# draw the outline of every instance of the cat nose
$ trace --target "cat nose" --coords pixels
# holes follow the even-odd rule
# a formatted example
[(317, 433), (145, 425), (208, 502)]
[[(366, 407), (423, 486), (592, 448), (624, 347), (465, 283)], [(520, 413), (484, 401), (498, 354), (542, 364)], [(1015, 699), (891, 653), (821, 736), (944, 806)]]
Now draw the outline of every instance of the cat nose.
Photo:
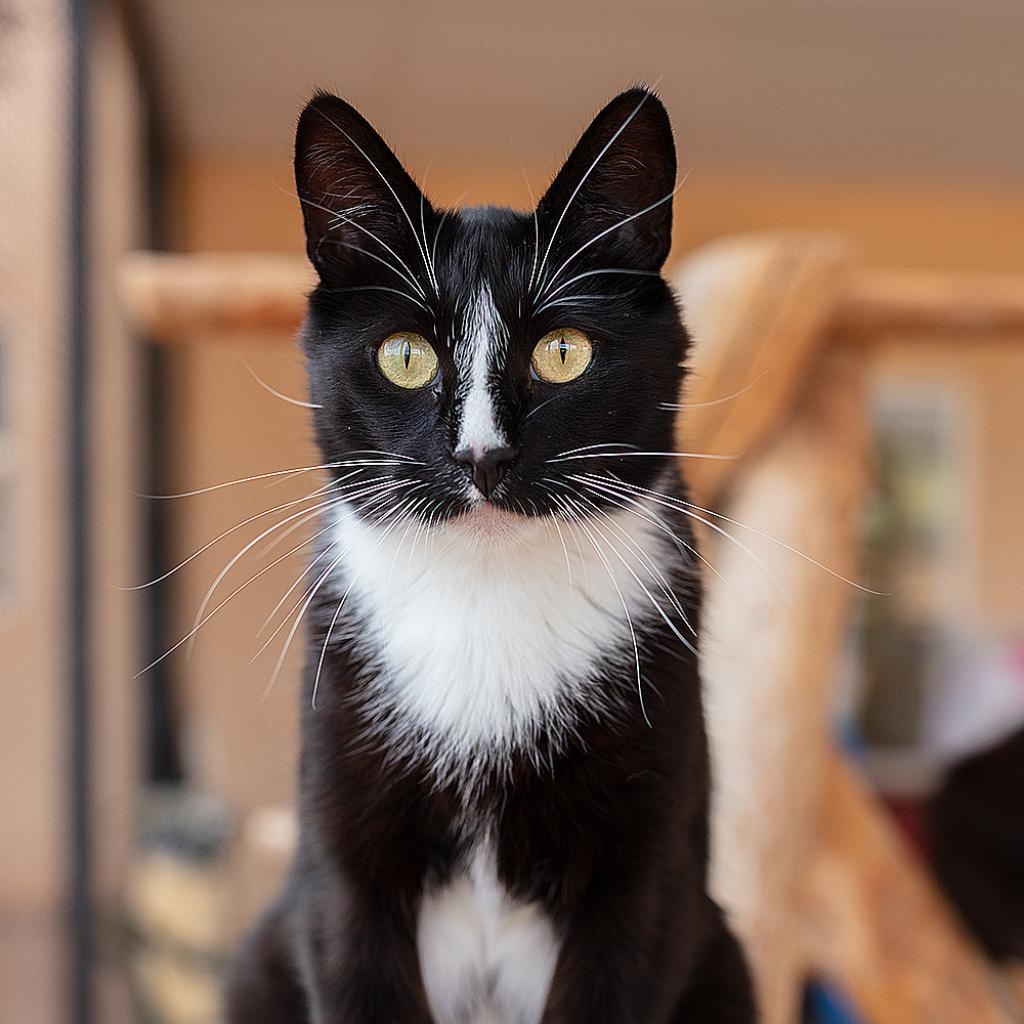
[(473, 448), (462, 449), (454, 453), (455, 460), (466, 467), (476, 488), (488, 499), (493, 493), (517, 454), (517, 450), (509, 446), (485, 449)]

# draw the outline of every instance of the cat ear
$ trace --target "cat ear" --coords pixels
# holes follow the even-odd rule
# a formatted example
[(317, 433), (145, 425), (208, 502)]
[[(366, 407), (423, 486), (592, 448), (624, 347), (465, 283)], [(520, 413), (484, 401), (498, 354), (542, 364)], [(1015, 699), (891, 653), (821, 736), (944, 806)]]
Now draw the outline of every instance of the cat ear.
[(662, 266), (671, 246), (672, 194), (676, 184), (676, 153), (668, 114), (659, 99), (646, 88), (635, 88), (618, 95), (594, 118), (538, 205), (538, 215), (542, 228), (542, 251), (550, 244), (549, 264), (557, 255), (590, 264), (596, 259), (606, 265), (611, 257), (620, 265), (634, 269), (656, 271)]
[(384, 271), (381, 260), (401, 271), (403, 261), (415, 269), (422, 252), (419, 228), (433, 212), (420, 190), (380, 135), (351, 105), (332, 95), (319, 92), (302, 111), (297, 128), (295, 154), (295, 178), (304, 219), (307, 254), (323, 280), (360, 263)]

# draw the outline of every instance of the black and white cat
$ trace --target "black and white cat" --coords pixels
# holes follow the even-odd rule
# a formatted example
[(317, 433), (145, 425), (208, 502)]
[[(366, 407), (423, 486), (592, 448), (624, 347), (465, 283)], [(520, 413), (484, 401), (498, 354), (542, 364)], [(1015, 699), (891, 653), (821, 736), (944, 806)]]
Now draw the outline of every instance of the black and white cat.
[(498, 208), (436, 211), (371, 126), (344, 101), (320, 94), (304, 110), (297, 130), (296, 172), (310, 258), (319, 274), (303, 332), (316, 434), (332, 476), (322, 493), (325, 539), (312, 565), (299, 795), (301, 838), (289, 882), (239, 956), (227, 990), (230, 1024), (741, 1024), (755, 1019), (743, 956), (706, 890), (709, 774), (698, 665), (701, 574), (671, 447), (687, 337), (660, 269), (669, 251), (676, 157), (667, 113), (651, 92), (636, 88), (615, 98), (590, 125), (532, 214)]

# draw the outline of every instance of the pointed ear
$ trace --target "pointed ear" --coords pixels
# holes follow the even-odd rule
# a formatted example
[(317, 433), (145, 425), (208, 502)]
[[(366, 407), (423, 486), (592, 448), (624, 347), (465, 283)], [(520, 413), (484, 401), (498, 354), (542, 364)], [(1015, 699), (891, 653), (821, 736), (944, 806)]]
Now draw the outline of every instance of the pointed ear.
[[(551, 246), (550, 264), (557, 257), (592, 264), (596, 258), (606, 266), (609, 259), (632, 269), (658, 271), (671, 246), (672, 198), (676, 175), (676, 154), (669, 116), (659, 99), (648, 89), (635, 88), (618, 95), (594, 118), (538, 205), (538, 216)], [(550, 270), (555, 272), (560, 260)]]
[(415, 183), (375, 129), (351, 106), (335, 96), (319, 92), (302, 111), (297, 128), (295, 155), (295, 178), (304, 219), (307, 254), (323, 280), (357, 265), (368, 265), (382, 271), (380, 259), (394, 264), (398, 253), (419, 256), (421, 216), (425, 222), (433, 211)]

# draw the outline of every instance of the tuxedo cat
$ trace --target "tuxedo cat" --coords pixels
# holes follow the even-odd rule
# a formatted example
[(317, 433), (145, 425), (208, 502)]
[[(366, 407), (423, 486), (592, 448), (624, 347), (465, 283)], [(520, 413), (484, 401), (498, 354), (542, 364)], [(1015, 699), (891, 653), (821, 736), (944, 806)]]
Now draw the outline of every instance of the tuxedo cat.
[(319, 275), (302, 332), (316, 436), (330, 475), (319, 496), (323, 526), (303, 604), (309, 629), (299, 780), (300, 839), (289, 881), (238, 957), (228, 985), (227, 1018), (233, 1024), (741, 1024), (755, 1020), (744, 958), (707, 890), (709, 771), (698, 667), (701, 579), (672, 430), (688, 339), (661, 269), (669, 248), (677, 159), (667, 112), (651, 92), (635, 88), (610, 101), (588, 128), (535, 209), (435, 210), (375, 130), (347, 103), (321, 93), (305, 108), (298, 125), (295, 169), (310, 259)]

